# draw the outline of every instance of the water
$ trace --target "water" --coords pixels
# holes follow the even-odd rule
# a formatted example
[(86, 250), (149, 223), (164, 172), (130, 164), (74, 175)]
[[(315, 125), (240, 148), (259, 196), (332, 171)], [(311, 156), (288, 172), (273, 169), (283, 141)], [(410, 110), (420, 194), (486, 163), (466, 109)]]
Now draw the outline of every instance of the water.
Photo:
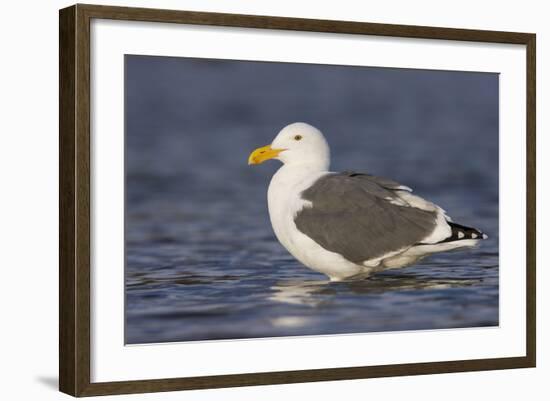
[[(126, 56), (126, 343), (140, 343), (471, 327), (498, 326), (498, 74), (444, 72), (266, 63), (214, 62), (177, 58)], [(308, 121), (325, 132), (333, 153), (332, 170), (358, 170), (388, 177), (414, 188), (415, 193), (441, 205), (459, 223), (476, 226), (491, 236), (478, 249), (438, 254), (408, 268), (381, 273), (362, 281), (332, 283), (294, 260), (277, 241), (270, 226), (266, 202), (268, 181), (278, 166), (276, 161), (253, 167), (246, 166), (247, 155), (254, 148), (269, 143), (281, 127), (293, 121)]]

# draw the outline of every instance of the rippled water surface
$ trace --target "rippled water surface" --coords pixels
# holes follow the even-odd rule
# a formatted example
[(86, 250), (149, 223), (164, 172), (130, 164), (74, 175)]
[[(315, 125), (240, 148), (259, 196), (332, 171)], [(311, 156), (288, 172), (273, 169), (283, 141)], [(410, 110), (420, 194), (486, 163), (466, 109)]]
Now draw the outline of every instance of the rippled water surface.
[[(137, 343), (469, 327), (498, 325), (498, 75), (490, 74), (265, 63), (205, 61), (177, 58), (126, 56), (126, 343)], [(331, 146), (334, 170), (359, 170), (392, 178), (415, 189), (415, 193), (441, 205), (458, 223), (477, 226), (491, 237), (476, 249), (435, 255), (412, 267), (377, 274), (368, 280), (332, 283), (294, 260), (276, 240), (269, 222), (266, 201), (268, 181), (278, 166), (276, 161), (253, 167), (246, 166), (247, 155), (253, 148), (269, 143), (281, 127), (293, 121), (307, 121), (324, 131)]]

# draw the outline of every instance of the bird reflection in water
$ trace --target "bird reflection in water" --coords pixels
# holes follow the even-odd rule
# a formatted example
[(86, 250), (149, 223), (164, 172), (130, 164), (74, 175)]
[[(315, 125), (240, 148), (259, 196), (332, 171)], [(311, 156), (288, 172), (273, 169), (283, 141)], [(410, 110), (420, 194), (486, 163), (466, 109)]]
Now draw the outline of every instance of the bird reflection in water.
[(281, 281), (271, 287), (272, 293), (268, 299), (275, 302), (298, 305), (308, 305), (314, 307), (328, 305), (334, 300), (334, 296), (341, 292), (349, 293), (357, 295), (370, 295), (379, 294), (389, 291), (426, 290), (437, 290), (458, 287), (464, 287), (478, 284), (483, 280), (475, 278), (463, 279), (431, 278), (424, 276), (414, 275), (381, 274), (364, 279), (357, 279), (335, 282), (327, 280), (303, 281)]

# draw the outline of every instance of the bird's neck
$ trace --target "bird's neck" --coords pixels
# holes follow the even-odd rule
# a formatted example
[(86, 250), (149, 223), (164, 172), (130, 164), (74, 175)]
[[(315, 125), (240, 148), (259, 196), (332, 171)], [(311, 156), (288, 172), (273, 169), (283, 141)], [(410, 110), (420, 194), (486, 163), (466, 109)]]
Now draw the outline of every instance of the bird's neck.
[(287, 163), (280, 167), (278, 171), (273, 176), (270, 187), (275, 187), (280, 190), (284, 189), (285, 190), (299, 186), (304, 182), (308, 182), (328, 172), (328, 163), (311, 163), (304, 162), (300, 163)]
[(329, 170), (330, 162), (327, 158), (317, 158), (310, 160), (303, 160), (284, 163), (279, 170), (291, 171), (295, 174), (299, 174), (302, 173), (307, 174), (321, 172), (325, 172)]

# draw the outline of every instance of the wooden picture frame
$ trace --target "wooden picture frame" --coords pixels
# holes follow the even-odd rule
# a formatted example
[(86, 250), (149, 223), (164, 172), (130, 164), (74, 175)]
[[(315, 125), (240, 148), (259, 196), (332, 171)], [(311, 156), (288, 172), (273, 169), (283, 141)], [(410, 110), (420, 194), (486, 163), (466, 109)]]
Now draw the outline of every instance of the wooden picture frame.
[[(60, 197), (59, 208), (60, 222), (59, 359), (59, 387), (62, 392), (75, 396), (86, 396), (163, 391), (351, 379), (533, 367), (536, 361), (535, 264), (535, 59), (536, 38), (534, 34), (351, 22), (244, 15), (86, 5), (79, 4), (60, 10), (59, 22), (60, 32), (60, 102), (59, 106), (60, 138)], [(352, 367), (258, 373), (111, 382), (90, 382), (91, 351), (90, 316), (90, 58), (90, 21), (95, 18), (102, 19), (156, 22), (233, 27), (399, 37), (517, 44), (526, 46), (527, 100), (526, 138), (527, 144), (527, 201), (526, 318), (526, 356), (513, 357), (358, 367)]]

